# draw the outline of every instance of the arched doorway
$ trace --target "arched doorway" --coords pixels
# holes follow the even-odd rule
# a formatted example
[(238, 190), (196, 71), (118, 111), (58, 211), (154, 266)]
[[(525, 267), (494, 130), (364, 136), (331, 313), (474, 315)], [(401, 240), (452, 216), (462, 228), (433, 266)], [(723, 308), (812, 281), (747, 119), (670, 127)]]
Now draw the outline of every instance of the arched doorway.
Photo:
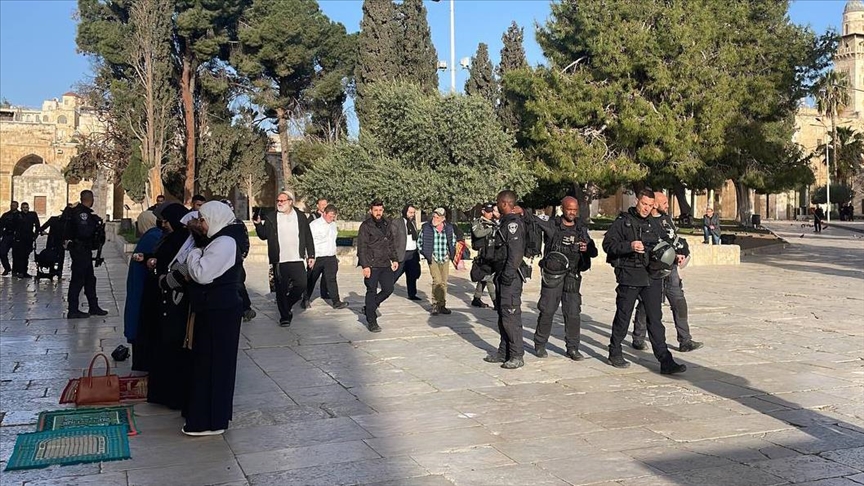
[(23, 175), (25, 171), (32, 166), (44, 163), (44, 158), (34, 154), (30, 154), (21, 158), (15, 165), (13, 169), (11, 182), (10, 195), (10, 200), (16, 200), (16, 193), (15, 182), (17, 177)]

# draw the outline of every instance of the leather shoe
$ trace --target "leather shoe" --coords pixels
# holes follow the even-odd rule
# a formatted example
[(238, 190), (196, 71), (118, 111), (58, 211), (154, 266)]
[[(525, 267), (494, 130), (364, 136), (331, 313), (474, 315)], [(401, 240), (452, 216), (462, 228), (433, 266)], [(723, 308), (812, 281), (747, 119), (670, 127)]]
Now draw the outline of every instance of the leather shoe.
[(505, 369), (516, 369), (524, 366), (524, 362), (523, 358), (512, 358), (504, 363), (500, 366)]
[(496, 354), (489, 354), (483, 358), (484, 361), (488, 363), (503, 363), (508, 360), (506, 360), (503, 356)]
[(67, 319), (74, 319), (89, 318), (89, 314), (84, 312), (82, 312), (79, 310), (72, 310), (67, 313)]
[(416, 296), (410, 296), (409, 295), (408, 300), (415, 301), (422, 301), (422, 299), (415, 295)]
[(631, 342), (631, 347), (637, 350), (638, 350), (642, 351), (647, 349), (647, 347), (646, 343), (642, 340), (635, 340)]
[(445, 315), (449, 315), (453, 312), (452, 311), (444, 306), (440, 306), (438, 310), (439, 313)]
[(548, 353), (545, 347), (545, 345), (536, 345), (536, 343), (534, 347), (535, 349), (535, 356), (539, 358), (544, 358), (548, 357)]
[(89, 310), (88, 314), (92, 316), (104, 316), (108, 314), (108, 311), (105, 310), (97, 307), (96, 308)]
[(287, 318), (280, 320), (280, 324), (279, 322), (280, 327), (286, 327), (284, 328), (290, 327), (293, 319), (293, 313), (289, 312)]
[(348, 307), (348, 303), (343, 301), (334, 301), (332, 305), (333, 309), (343, 309)]
[(572, 360), (577, 361), (582, 361), (585, 357), (576, 349), (571, 348), (566, 351), (566, 355)]
[(703, 342), (690, 341), (679, 345), (679, 352), (688, 352), (693, 351), (702, 347), (703, 347)]

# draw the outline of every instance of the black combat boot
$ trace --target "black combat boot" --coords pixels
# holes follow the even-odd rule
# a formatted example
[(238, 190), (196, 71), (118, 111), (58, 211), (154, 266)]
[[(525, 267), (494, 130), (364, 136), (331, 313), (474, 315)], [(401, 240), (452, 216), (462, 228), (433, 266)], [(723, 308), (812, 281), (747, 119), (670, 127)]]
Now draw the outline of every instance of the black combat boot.
[(686, 365), (675, 362), (670, 352), (661, 362), (661, 374), (668, 375), (686, 372)]
[(626, 361), (623, 357), (622, 351), (618, 348), (617, 350), (613, 350), (611, 344), (608, 348), (609, 350), (609, 354), (608, 361), (611, 366), (618, 368), (629, 368), (630, 363)]
[(522, 357), (518, 358), (511, 358), (502, 364), (501, 367), (505, 369), (516, 369), (524, 366), (524, 361)]
[(548, 353), (545, 347), (545, 344), (536, 344), (534, 345), (535, 353), (536, 357), (540, 358), (544, 358), (548, 357)]

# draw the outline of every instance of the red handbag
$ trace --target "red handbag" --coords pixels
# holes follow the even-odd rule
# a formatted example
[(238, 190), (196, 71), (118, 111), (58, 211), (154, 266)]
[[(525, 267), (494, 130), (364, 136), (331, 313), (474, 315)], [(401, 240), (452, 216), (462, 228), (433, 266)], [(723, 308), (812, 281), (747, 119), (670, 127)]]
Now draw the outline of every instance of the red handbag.
[[(78, 405), (113, 403), (120, 401), (120, 394), (119, 377), (111, 372), (110, 362), (104, 354), (99, 353), (92, 359), (86, 376), (81, 378), (79, 384), (75, 402)], [(106, 368), (106, 372), (104, 376), (93, 376), (93, 367), (96, 361), (100, 356), (105, 360)]]

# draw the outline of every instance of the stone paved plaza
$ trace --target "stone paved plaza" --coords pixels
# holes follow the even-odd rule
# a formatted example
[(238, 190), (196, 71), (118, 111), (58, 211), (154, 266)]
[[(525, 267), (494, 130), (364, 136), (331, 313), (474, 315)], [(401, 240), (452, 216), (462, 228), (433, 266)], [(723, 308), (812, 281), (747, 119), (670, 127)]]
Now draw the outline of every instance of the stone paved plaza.
[[(689, 366), (685, 375), (661, 376), (651, 352), (625, 351), (632, 367), (621, 371), (604, 363), (615, 299), (612, 269), (599, 259), (583, 280), (583, 362), (566, 360), (559, 314), (547, 360), (536, 359), (530, 352), (539, 289), (536, 281), (528, 285), (523, 298), (527, 366), (510, 372), (481, 360), (498, 342), (494, 311), (469, 307), (472, 287), (464, 271), (450, 278), (451, 316), (430, 316), (427, 304), (407, 301), (402, 284), (382, 307), (381, 334), (369, 334), (361, 324), (362, 280), (358, 269), (342, 267), (339, 280), (350, 309), (334, 311), (317, 299), (310, 310), (297, 312), (291, 329), (279, 328), (263, 264), (250, 264), (248, 282), (259, 317), (242, 327), (233, 425), (223, 437), (189, 438), (180, 434), (180, 415), (144, 404), (136, 406), (141, 434), (131, 438), (132, 460), (2, 473), (2, 485), (314, 485), (363, 484), (417, 486), (619, 484), (629, 486), (702, 485), (753, 486), (789, 484), (852, 486), (864, 481), (864, 235), (832, 227), (818, 237), (794, 223), (770, 223), (791, 244), (783, 253), (746, 257), (740, 266), (693, 267), (682, 270), (695, 340), (705, 341), (705, 348), (675, 357)], [(65, 286), (4, 278), (0, 284), (1, 389), (0, 465), (5, 466), (18, 433), (33, 431), (38, 411), (58, 408), (58, 396), (69, 377), (78, 376), (96, 351), (109, 352), (122, 341), (122, 311), (125, 287), (125, 263), (118, 251), (96, 272), (107, 318), (65, 321)], [(667, 318), (667, 338), (674, 344), (674, 329)], [(427, 271), (419, 287), (430, 295)], [(121, 364), (119, 374), (128, 373), (129, 361)]]

